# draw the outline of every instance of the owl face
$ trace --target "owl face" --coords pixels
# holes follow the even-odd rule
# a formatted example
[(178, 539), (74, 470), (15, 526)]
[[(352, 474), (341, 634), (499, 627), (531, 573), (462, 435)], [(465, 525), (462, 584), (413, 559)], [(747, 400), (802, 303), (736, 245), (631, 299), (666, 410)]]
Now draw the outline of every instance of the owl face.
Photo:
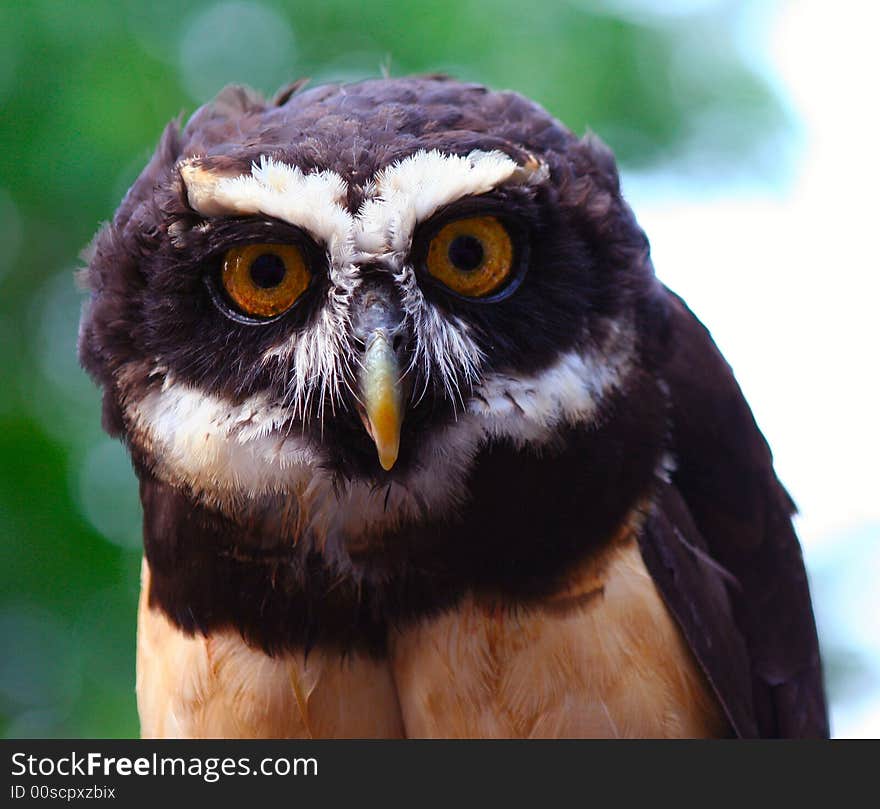
[(614, 161), (596, 139), (578, 140), (536, 105), (514, 94), (432, 78), (373, 81), (282, 96), (274, 105), (234, 88), (195, 114), (182, 133), (169, 126), (155, 155), (96, 242), (87, 277), (92, 294), (80, 337), (83, 362), (105, 387), (105, 425), (127, 438), (136, 466), (238, 520), (249, 514), (283, 510), (283, 531), (350, 540), (429, 517), (467, 500), (469, 474), (486, 447), (504, 443), (532, 453), (552, 453), (567, 426), (602, 423), (603, 409), (635, 369), (650, 365), (654, 337), (644, 334), (655, 288), (644, 237), (620, 197)]

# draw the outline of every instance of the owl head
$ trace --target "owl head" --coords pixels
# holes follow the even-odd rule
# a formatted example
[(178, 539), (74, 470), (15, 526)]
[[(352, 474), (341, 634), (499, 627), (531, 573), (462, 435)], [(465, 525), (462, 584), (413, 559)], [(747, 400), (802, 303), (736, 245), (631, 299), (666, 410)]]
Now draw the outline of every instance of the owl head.
[(82, 321), (79, 350), (83, 364), (104, 389), (104, 427), (127, 442), (138, 474), (167, 483), (189, 500), (240, 521), (271, 513), (278, 532), (350, 549), (399, 527), (451, 514), (471, 497), (474, 470), (486, 452), (501, 445), (529, 458), (557, 453), (572, 428), (622, 429), (615, 418), (623, 397), (638, 401), (637, 380), (650, 374), (663, 350), (665, 320), (645, 237), (622, 199), (612, 154), (593, 136), (578, 138), (534, 103), (521, 96), (434, 76), (285, 90), (270, 103), (243, 88), (228, 88), (181, 127), (173, 122), (113, 218), (96, 236), (85, 277), (90, 296)]

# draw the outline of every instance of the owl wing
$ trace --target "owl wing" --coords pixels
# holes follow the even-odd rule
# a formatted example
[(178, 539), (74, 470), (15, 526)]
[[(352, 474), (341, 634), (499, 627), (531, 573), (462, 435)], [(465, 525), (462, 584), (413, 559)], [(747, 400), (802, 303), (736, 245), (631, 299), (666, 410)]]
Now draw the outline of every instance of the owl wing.
[(829, 731), (816, 629), (801, 550), (790, 519), (796, 507), (774, 473), (771, 453), (732, 373), (704, 326), (678, 297), (670, 292), (674, 352), (664, 373), (671, 397), (673, 442), (677, 465), (670, 482), (659, 494), (657, 513), (640, 540), (645, 563), (721, 702), (735, 731), (741, 736), (798, 737), (828, 736)]

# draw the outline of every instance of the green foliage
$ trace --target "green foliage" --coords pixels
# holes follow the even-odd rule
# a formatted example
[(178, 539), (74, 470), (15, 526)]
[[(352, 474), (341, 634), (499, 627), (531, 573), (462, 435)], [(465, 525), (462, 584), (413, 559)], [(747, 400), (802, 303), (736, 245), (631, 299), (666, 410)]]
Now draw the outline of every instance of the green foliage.
[(80, 299), (73, 280), (79, 252), (114, 208), (149, 155), (165, 122), (183, 112), (185, 116), (227, 81), (247, 82), (268, 93), (299, 75), (319, 81), (373, 77), (385, 67), (392, 75), (441, 71), (494, 86), (516, 89), (534, 98), (578, 132), (590, 125), (613, 146), (625, 168), (710, 156), (714, 166), (734, 154), (740, 164), (782, 120), (776, 102), (738, 55), (732, 36), (738, 12), (724, 3), (708, 4), (702, 15), (641, 16), (615, 11), (615, 3), (437, 0), (360, 3), (349, 0), (286, 2), (75, 2), (0, 3), (0, 407), (0, 730), (8, 735), (128, 736), (137, 734), (134, 688), (135, 618), (139, 567), (137, 485), (120, 447), (101, 436), (99, 394), (78, 368), (74, 351)]

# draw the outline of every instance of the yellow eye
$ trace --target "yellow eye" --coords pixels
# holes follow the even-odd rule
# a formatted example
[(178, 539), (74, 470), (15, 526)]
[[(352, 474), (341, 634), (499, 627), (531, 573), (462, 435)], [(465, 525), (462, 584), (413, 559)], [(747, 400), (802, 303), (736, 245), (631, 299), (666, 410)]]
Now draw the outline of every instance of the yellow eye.
[(245, 314), (257, 317), (273, 317), (289, 309), (309, 286), (311, 276), (301, 249), (293, 245), (275, 244), (252, 244), (231, 248), (225, 255), (222, 271), (222, 284), (231, 301)]
[(511, 238), (505, 227), (494, 216), (477, 216), (453, 221), (440, 229), (429, 244), (426, 260), (427, 270), (431, 275), (453, 291), (463, 296), (477, 298), (486, 296), (500, 288), (510, 275), (513, 263), (513, 246)]

